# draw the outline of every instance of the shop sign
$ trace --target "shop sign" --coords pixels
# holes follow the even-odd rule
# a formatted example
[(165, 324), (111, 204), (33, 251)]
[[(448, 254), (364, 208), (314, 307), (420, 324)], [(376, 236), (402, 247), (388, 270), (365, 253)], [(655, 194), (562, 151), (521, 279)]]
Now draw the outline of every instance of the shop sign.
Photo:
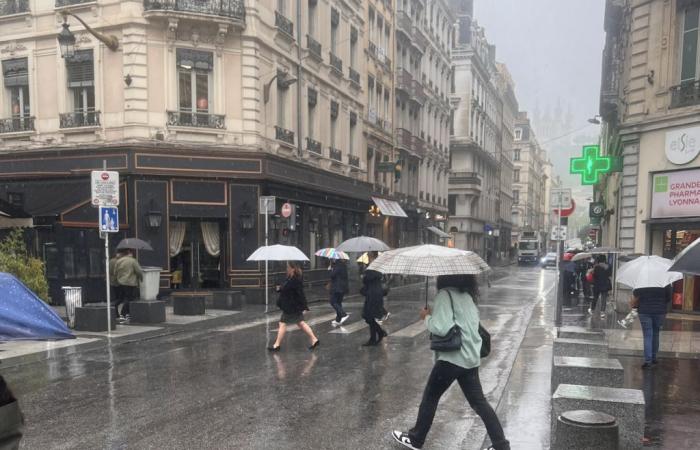
[(700, 169), (672, 172), (659, 173), (654, 175), (653, 179), (652, 194), (652, 205), (651, 218), (691, 217), (700, 216)]
[(396, 162), (379, 162), (377, 166), (377, 170), (380, 172), (394, 172), (394, 171), (396, 167)]
[(700, 127), (694, 127), (677, 130), (673, 130), (666, 133), (666, 140), (665, 151), (667, 159), (672, 163), (678, 165), (686, 164), (694, 160), (700, 153)]

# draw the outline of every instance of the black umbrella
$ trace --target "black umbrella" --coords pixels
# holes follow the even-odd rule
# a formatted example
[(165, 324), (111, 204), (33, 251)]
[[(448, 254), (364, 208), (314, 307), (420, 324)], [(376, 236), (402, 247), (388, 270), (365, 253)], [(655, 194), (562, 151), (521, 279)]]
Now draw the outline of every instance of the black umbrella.
[(124, 250), (128, 249), (135, 250), (145, 250), (152, 251), (153, 249), (150, 244), (140, 239), (136, 238), (125, 238), (116, 246), (117, 250)]
[(681, 252), (674, 260), (673, 265), (668, 270), (673, 272), (677, 272), (694, 275), (700, 275), (700, 238), (698, 238)]

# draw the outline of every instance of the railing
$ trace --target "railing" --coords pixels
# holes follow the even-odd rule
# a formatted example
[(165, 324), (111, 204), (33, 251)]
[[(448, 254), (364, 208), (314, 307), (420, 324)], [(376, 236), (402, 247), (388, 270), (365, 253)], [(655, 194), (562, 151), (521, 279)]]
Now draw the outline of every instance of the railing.
[(417, 136), (412, 136), (412, 146), (413, 150), (416, 154), (417, 155), (422, 158), (426, 156), (426, 148), (425, 141), (424, 141)]
[(55, 6), (58, 7), (63, 7), (72, 5), (76, 5), (86, 3), (93, 3), (97, 0), (56, 0)]
[(360, 75), (357, 71), (352, 68), (349, 68), (349, 79), (353, 82), (358, 85), (360, 85)]
[(313, 153), (317, 155), (322, 155), (322, 145), (320, 142), (308, 137), (306, 139), (306, 148), (308, 152)]
[(410, 131), (399, 127), (396, 131), (396, 144), (401, 148), (403, 148), (409, 151), (413, 151), (412, 146), (412, 136)]
[(348, 164), (351, 166), (360, 168), (360, 159), (358, 156), (352, 155), (348, 155)]
[(309, 35), (307, 35), (307, 49), (309, 50), (309, 54), (314, 57), (321, 62), (323, 58), (322, 53), (322, 44)]
[(294, 30), (293, 22), (281, 13), (275, 10), (275, 25), (278, 29), (286, 34), (293, 39), (294, 38), (294, 34), (293, 28)]
[(29, 0), (0, 0), (0, 16), (5, 16), (29, 12)]
[(150, 11), (161, 10), (178, 12), (195, 13), (213, 16), (218, 16), (244, 20), (245, 18), (245, 8), (243, 0), (211, 0), (207, 1), (195, 0), (144, 0), (144, 11)]
[(412, 36), (413, 26), (412, 21), (410, 17), (406, 12), (402, 10), (398, 10), (396, 16), (396, 23), (397, 29), (404, 31), (408, 36)]
[(670, 108), (676, 108), (700, 104), (700, 80), (694, 80), (696, 81), (681, 83), (682, 84), (670, 88), (671, 96), (671, 101)]
[(34, 121), (35, 123), (35, 117), (22, 117), (20, 118), (0, 119), (0, 133), (5, 133), (26, 132), (35, 130)]
[(329, 155), (330, 159), (331, 159), (338, 162), (342, 162), (342, 151), (338, 149), (331, 147), (329, 147)]
[(374, 42), (369, 41), (368, 46), (368, 52), (369, 52), (371, 56), (376, 58), (378, 53), (377, 54), (377, 49), (376, 44), (372, 43)]
[(193, 127), (202, 128), (225, 129), (225, 115), (212, 114), (187, 111), (167, 111), (167, 126), (174, 126)]
[(289, 144), (294, 145), (294, 141), (295, 133), (292, 131), (275, 125), (275, 139), (285, 142)]
[(59, 116), (59, 124), (60, 128), (74, 128), (83, 127), (100, 126), (100, 112), (87, 110), (88, 111), (79, 111), (68, 113), (61, 113)]
[(397, 68), (396, 73), (397, 73), (396, 82), (396, 87), (401, 90), (407, 93), (411, 93), (412, 83), (412, 76), (408, 71), (403, 68)]
[(329, 52), (330, 58), (330, 64), (333, 69), (341, 74), (342, 74), (342, 60), (337, 56), (331, 52)]
[(423, 104), (426, 100), (427, 97), (424, 91), (422, 83), (418, 79), (413, 79), (411, 89), (411, 97), (418, 103)]
[(455, 172), (450, 176), (448, 184), (457, 185), (470, 184), (474, 185), (481, 186), (482, 181), (480, 175), (475, 172)]

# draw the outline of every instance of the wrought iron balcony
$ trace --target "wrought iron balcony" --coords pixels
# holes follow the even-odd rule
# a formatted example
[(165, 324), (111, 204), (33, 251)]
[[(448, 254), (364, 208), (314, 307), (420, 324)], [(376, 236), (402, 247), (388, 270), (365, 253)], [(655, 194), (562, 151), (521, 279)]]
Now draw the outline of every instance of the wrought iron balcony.
[(417, 79), (413, 79), (411, 87), (411, 98), (416, 102), (422, 105), (426, 101), (427, 97), (424, 90), (422, 83)]
[(307, 48), (309, 52), (310, 56), (311, 56), (320, 61), (324, 60), (323, 59), (322, 54), (322, 44), (309, 35), (307, 35)]
[(348, 164), (351, 166), (360, 168), (360, 160), (358, 156), (352, 155), (348, 155)]
[(410, 94), (412, 90), (412, 76), (408, 71), (403, 68), (397, 68), (396, 73), (396, 88), (408, 94)]
[(322, 145), (320, 142), (308, 137), (306, 139), (306, 148), (308, 152), (321, 156), (322, 154)]
[(331, 147), (329, 147), (329, 155), (330, 159), (338, 162), (342, 162), (342, 151), (338, 149)]
[(368, 51), (371, 56), (375, 58), (376, 58), (378, 53), (377, 50), (376, 44), (372, 43), (374, 42), (369, 41), (368, 46)]
[(86, 3), (93, 3), (97, 0), (56, 0), (55, 6), (58, 7), (62, 7), (81, 4)]
[(422, 139), (417, 136), (412, 136), (412, 147), (415, 154), (421, 158), (425, 157), (427, 153), (426, 143)]
[(235, 19), (245, 21), (245, 9), (243, 0), (148, 0), (144, 0), (144, 11), (169, 11), (183, 13), (191, 13)]
[(474, 191), (481, 192), (482, 188), (482, 180), (480, 175), (476, 172), (453, 172), (449, 178), (448, 184), (452, 186), (451, 189), (465, 189)]
[(349, 68), (349, 79), (357, 85), (360, 85), (360, 75), (357, 71), (352, 68)]
[(25, 13), (29, 12), (29, 0), (0, 0), (0, 16), (6, 16), (16, 14)]
[(291, 145), (294, 145), (295, 139), (294, 140), (295, 134), (293, 131), (285, 129), (279, 126), (275, 126), (275, 139), (282, 141)]
[(225, 129), (225, 115), (202, 113), (187, 111), (167, 111), (167, 125), (170, 126), (194, 127), (201, 128)]
[(275, 26), (281, 31), (287, 35), (292, 39), (294, 39), (294, 29), (293, 22), (281, 13), (275, 10)]
[(694, 80), (696, 81), (681, 83), (682, 84), (670, 88), (671, 98), (670, 108), (677, 108), (696, 105), (700, 104), (700, 80)]
[(410, 131), (406, 129), (402, 128), (398, 128), (396, 131), (396, 143), (398, 147), (410, 152), (413, 152), (412, 145), (412, 135)]
[(100, 111), (89, 111), (79, 111), (68, 113), (61, 113), (59, 116), (59, 124), (60, 128), (70, 128), (89, 127), (100, 126)]
[(337, 56), (331, 52), (329, 52), (330, 58), (330, 64), (331, 66), (334, 70), (342, 75), (342, 60)]
[(16, 117), (18, 118), (0, 119), (0, 133), (7, 133), (28, 132), (36, 130), (34, 126), (35, 119), (34, 117)]

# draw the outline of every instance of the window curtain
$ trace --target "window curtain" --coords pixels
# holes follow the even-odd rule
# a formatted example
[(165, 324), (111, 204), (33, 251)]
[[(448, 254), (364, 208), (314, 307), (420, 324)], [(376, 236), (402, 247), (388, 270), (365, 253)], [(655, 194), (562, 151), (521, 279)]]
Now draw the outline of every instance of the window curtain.
[(170, 257), (176, 256), (182, 251), (182, 247), (186, 231), (186, 223), (178, 221), (171, 221), (169, 225), (169, 247)]
[(216, 257), (220, 256), (221, 251), (220, 244), (219, 222), (201, 222), (201, 227), (203, 239), (207, 253), (212, 256)]

